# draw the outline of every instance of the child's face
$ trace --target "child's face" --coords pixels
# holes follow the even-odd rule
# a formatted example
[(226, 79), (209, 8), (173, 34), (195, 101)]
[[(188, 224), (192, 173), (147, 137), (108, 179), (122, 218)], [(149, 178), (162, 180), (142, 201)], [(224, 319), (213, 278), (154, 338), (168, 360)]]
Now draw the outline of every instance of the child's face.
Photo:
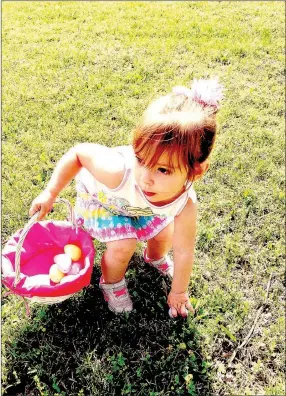
[(169, 168), (169, 157), (167, 153), (163, 153), (160, 157), (157, 164), (151, 169), (146, 167), (144, 163), (144, 159), (136, 155), (135, 175), (136, 181), (146, 197), (151, 203), (164, 205), (171, 202), (179, 196), (184, 190), (184, 186), (187, 179), (187, 170), (184, 168), (179, 169), (179, 164), (177, 159), (173, 160), (174, 169)]

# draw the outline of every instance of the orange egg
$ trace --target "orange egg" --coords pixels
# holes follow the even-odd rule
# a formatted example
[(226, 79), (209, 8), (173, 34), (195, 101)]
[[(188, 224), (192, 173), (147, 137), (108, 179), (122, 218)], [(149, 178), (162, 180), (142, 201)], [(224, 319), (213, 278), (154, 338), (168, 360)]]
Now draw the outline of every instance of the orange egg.
[(60, 271), (57, 266), (57, 264), (53, 264), (50, 268), (49, 272), (49, 276), (51, 280), (55, 283), (59, 283), (61, 280), (65, 275), (65, 274)]
[(72, 261), (76, 261), (80, 259), (81, 255), (81, 250), (78, 246), (71, 244), (67, 244), (69, 245), (65, 245), (64, 250), (64, 252), (70, 256), (72, 260)]

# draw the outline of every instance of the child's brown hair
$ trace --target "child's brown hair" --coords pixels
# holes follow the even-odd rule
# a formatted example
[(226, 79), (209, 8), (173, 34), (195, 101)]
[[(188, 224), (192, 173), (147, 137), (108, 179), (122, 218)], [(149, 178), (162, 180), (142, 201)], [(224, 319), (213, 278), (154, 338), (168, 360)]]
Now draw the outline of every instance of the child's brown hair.
[(142, 121), (134, 132), (133, 141), (133, 145), (135, 153), (144, 159), (145, 165), (151, 168), (157, 163), (159, 158), (163, 152), (168, 152), (169, 156), (169, 165), (172, 169), (174, 165), (174, 159), (178, 160), (179, 166), (187, 169), (189, 178), (195, 175), (197, 167), (208, 158), (214, 145), (217, 130), (216, 113), (218, 109), (218, 100), (223, 96), (218, 90), (219, 85), (216, 86), (217, 94), (216, 98), (208, 92), (208, 96), (201, 88), (202, 82), (206, 87), (206, 83), (215, 80), (201, 80), (195, 82), (200, 89), (193, 90), (183, 87), (176, 87), (171, 94), (161, 97), (150, 105), (145, 112)]

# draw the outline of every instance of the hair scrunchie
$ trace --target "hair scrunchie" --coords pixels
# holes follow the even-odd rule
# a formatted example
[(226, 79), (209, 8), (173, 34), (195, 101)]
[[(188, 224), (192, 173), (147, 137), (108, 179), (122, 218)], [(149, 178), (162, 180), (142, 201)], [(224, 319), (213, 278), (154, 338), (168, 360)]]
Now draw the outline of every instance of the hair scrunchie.
[(190, 98), (194, 101), (204, 106), (211, 106), (217, 109), (219, 108), (219, 103), (222, 99), (224, 95), (223, 94), (223, 87), (218, 81), (218, 77), (211, 79), (198, 79), (200, 80), (194, 79), (192, 84), (191, 89), (183, 86), (177, 86), (172, 89), (172, 92), (178, 94), (182, 94)]

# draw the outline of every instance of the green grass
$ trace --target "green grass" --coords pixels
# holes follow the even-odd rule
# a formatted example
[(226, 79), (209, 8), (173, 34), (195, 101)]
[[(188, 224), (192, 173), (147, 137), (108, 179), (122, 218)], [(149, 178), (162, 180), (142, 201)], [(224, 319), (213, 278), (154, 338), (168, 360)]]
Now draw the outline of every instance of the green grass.
[[(33, 306), (31, 318), (26, 317), (23, 302), (13, 295), (2, 299), (2, 395), (146, 395), (150, 396), (187, 395), (285, 395), (284, 367), (285, 337), (283, 271), (284, 237), (282, 218), (285, 199), (284, 188), (284, 39), (285, 5), (280, 2), (2, 2), (2, 61), (3, 128), (2, 137), (2, 243), (26, 223), (31, 202), (46, 184), (57, 161), (68, 148), (79, 142), (98, 142), (111, 146), (130, 143), (132, 131), (149, 102), (177, 85), (188, 84), (191, 79), (218, 75), (226, 89), (226, 97), (218, 119), (221, 125), (209, 172), (196, 186), (200, 204), (195, 266), (190, 291), (197, 313), (195, 317), (170, 321), (167, 315), (166, 294), (171, 285), (142, 263), (140, 244), (127, 274), (136, 310), (128, 316), (115, 316), (107, 310), (98, 286), (100, 256), (105, 246), (96, 241), (97, 254), (91, 285), (73, 298), (55, 306)], [(268, 278), (273, 273), (268, 299), (250, 340), (229, 366), (230, 355), (248, 334), (258, 309), (265, 299)], [(60, 194), (74, 202), (75, 194), (73, 183)], [(59, 206), (50, 218), (64, 218), (64, 210)]]

